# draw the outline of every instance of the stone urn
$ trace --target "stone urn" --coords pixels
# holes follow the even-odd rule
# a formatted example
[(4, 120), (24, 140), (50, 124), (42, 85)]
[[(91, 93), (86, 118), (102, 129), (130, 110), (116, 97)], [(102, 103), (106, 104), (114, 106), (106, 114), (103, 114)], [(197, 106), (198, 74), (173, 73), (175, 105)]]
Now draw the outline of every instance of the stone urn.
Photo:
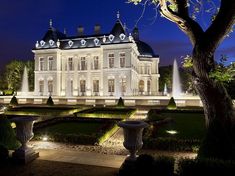
[(142, 137), (143, 129), (149, 126), (148, 125), (148, 124), (142, 121), (123, 121), (118, 123), (118, 126), (123, 128), (124, 134), (124, 140), (123, 144), (126, 149), (130, 152), (130, 154), (127, 158), (126, 160), (132, 160), (132, 161), (136, 160), (137, 156), (137, 154), (136, 156), (137, 151), (141, 149), (143, 145)]
[(15, 150), (12, 155), (13, 159), (20, 162), (27, 163), (39, 157), (39, 153), (34, 151), (33, 149), (27, 146), (28, 141), (33, 138), (34, 134), (33, 133), (33, 125), (35, 120), (36, 122), (37, 118), (37, 117), (24, 116), (21, 116), (11, 119), (12, 122), (15, 122), (16, 126), (16, 138), (20, 141), (21, 145), (21, 147)]

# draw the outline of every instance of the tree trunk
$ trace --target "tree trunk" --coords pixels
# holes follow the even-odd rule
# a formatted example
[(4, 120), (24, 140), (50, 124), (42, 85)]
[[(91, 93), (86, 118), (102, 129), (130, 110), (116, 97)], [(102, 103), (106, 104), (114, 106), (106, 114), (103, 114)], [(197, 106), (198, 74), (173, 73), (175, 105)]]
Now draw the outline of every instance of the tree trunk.
[(204, 46), (195, 45), (193, 52), (193, 72), (193, 81), (196, 89), (202, 101), (205, 115), (205, 119), (206, 123), (207, 131), (205, 138), (204, 138), (199, 150), (198, 157), (201, 158), (206, 157), (222, 159), (235, 159), (235, 136), (234, 117), (232, 101), (223, 85), (215, 80), (209, 78), (209, 72), (214, 69), (214, 63), (213, 61), (214, 53), (208, 52), (204, 50)]

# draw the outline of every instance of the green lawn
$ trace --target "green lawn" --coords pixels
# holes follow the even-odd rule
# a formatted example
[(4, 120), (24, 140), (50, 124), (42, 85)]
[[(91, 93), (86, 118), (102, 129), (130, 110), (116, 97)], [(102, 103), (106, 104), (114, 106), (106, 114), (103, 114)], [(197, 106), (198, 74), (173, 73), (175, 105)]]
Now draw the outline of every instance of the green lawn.
[(4, 113), (7, 115), (26, 115), (43, 116), (63, 116), (72, 115), (72, 114), (81, 110), (81, 108), (75, 107), (58, 106), (54, 105), (56, 106), (22, 106), (11, 108), (10, 108)]
[(136, 109), (130, 108), (111, 108), (108, 107), (104, 108), (93, 108), (80, 111), (77, 113), (75, 113), (75, 116), (78, 117), (98, 118), (109, 118), (124, 119), (129, 117), (133, 114), (135, 113)]
[(80, 123), (74, 122), (62, 122), (64, 123), (59, 123), (48, 126), (40, 130), (40, 133), (49, 134), (54, 133), (54, 134), (56, 133), (65, 135), (70, 134), (81, 134), (90, 135), (94, 134), (99, 131), (99, 129), (104, 125), (101, 123), (89, 122), (78, 122)]
[[(205, 126), (205, 122), (204, 115), (203, 113), (183, 112), (184, 113), (176, 112), (161, 112), (157, 114), (151, 119), (158, 120), (163, 119), (170, 118), (173, 120), (172, 121), (166, 124), (161, 125), (157, 131), (157, 136), (162, 137), (171, 137), (181, 139), (202, 139), (205, 134), (205, 130), (206, 130)], [(168, 133), (174, 131), (178, 132), (175, 134), (170, 134)]]

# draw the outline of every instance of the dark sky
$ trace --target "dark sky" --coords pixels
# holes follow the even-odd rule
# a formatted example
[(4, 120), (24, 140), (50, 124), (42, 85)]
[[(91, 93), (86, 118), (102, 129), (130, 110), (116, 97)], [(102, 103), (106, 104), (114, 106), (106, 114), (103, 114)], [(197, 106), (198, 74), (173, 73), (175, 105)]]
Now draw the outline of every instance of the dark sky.
[[(98, 23), (100, 24), (103, 32), (109, 32), (116, 21), (116, 13), (119, 9), (122, 22), (126, 24), (129, 29), (133, 29), (134, 26), (142, 11), (142, 7), (126, 3), (126, 0), (0, 0), (0, 50), (1, 68), (6, 63), (15, 58), (25, 60), (34, 59), (31, 50), (34, 46), (36, 41), (41, 39), (49, 26), (49, 19), (53, 19), (53, 26), (61, 31), (66, 28), (68, 35), (76, 35), (76, 28), (80, 25), (84, 26), (86, 34), (92, 34), (94, 25)], [(167, 65), (172, 63), (174, 58), (180, 60), (181, 57), (191, 53), (191, 46), (187, 37), (172, 23), (158, 15), (154, 23), (152, 24), (155, 14), (155, 12), (152, 7), (148, 7), (144, 16), (139, 22), (137, 27), (139, 27), (141, 40), (149, 43), (153, 48), (156, 54), (160, 54), (160, 65)], [(235, 35), (233, 32), (223, 43), (217, 51), (216, 56), (218, 57), (222, 54), (229, 56), (229, 62), (234, 61), (235, 57)]]

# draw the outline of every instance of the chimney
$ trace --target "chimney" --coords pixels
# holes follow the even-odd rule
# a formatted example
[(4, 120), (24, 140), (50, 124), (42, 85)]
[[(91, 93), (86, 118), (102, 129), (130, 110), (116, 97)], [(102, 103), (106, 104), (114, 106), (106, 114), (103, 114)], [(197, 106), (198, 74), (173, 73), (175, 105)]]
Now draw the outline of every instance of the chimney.
[(94, 27), (94, 34), (99, 35), (101, 31), (101, 26), (98, 24), (97, 23)]
[(80, 26), (77, 28), (78, 36), (83, 36), (84, 34), (84, 27), (82, 26)]

